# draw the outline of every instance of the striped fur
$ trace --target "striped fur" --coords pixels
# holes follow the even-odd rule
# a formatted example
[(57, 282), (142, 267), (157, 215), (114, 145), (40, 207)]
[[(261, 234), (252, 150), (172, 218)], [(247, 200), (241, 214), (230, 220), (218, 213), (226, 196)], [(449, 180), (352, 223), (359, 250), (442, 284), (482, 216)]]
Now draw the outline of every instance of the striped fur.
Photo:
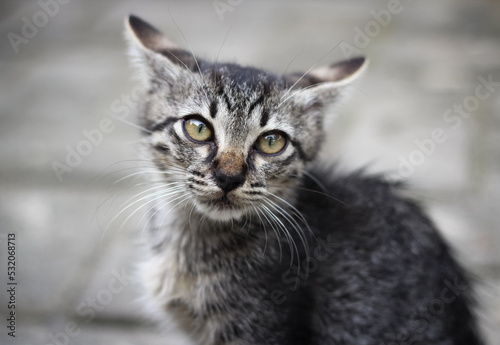
[[(472, 299), (465, 275), (452, 258), (447, 247), (427, 219), (415, 205), (396, 196), (391, 185), (356, 175), (333, 179), (332, 172), (310, 170), (325, 136), (323, 125), (326, 107), (336, 101), (344, 86), (356, 78), (366, 65), (365, 58), (356, 58), (338, 64), (280, 77), (258, 69), (227, 63), (213, 63), (199, 59), (172, 44), (157, 30), (136, 17), (130, 17), (128, 23), (132, 54), (140, 68), (147, 86), (140, 118), (148, 145), (149, 157), (156, 167), (153, 179), (165, 182), (165, 189), (151, 194), (154, 205), (149, 226), (150, 256), (144, 268), (144, 282), (158, 312), (166, 316), (196, 344), (210, 345), (221, 344), (247, 345), (324, 344), (408, 344), (479, 345), (469, 305)], [(449, 281), (457, 281), (462, 291), (434, 321), (423, 324), (417, 313), (420, 307), (437, 295)], [(211, 140), (199, 142), (188, 136), (184, 127), (187, 118), (205, 122), (212, 133)], [(287, 140), (277, 153), (265, 154), (258, 146), (259, 138), (276, 132)]]

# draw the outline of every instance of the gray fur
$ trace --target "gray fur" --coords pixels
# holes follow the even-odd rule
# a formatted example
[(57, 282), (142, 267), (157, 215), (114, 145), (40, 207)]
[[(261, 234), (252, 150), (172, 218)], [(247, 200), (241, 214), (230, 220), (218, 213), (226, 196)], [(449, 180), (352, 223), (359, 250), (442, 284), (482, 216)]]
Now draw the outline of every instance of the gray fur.
[[(469, 306), (471, 299), (467, 280), (432, 225), (416, 206), (395, 196), (390, 185), (357, 175), (333, 179), (333, 172), (310, 169), (325, 137), (323, 129), (325, 109), (337, 99), (344, 86), (353, 80), (366, 66), (366, 59), (359, 58), (297, 74), (280, 77), (258, 69), (225, 63), (212, 63), (198, 59), (168, 41), (160, 32), (133, 15), (127, 22), (132, 53), (142, 71), (146, 89), (140, 120), (147, 140), (150, 158), (157, 168), (156, 179), (164, 181), (166, 189), (151, 197), (156, 201), (149, 228), (150, 257), (144, 269), (144, 281), (158, 311), (165, 314), (197, 344), (313, 344), (479, 344)], [(453, 304), (424, 327), (417, 311), (454, 279), (463, 288)], [(209, 124), (215, 138), (209, 142), (197, 143), (188, 138), (183, 128), (184, 118), (194, 116)], [(267, 155), (255, 148), (260, 135), (277, 130), (287, 138), (287, 144), (279, 154)], [(229, 192), (218, 179), (219, 174), (227, 181), (238, 181)], [(314, 176), (322, 176), (320, 183)]]

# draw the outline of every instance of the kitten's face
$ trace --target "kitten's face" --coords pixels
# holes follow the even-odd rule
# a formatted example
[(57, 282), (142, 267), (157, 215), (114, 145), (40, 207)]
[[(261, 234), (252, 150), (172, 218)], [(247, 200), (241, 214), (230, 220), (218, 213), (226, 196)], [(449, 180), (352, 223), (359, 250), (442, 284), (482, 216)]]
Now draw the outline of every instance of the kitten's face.
[(267, 209), (278, 213), (292, 195), (307, 163), (316, 156), (324, 135), (322, 127), (324, 106), (337, 96), (339, 84), (350, 77), (364, 65), (364, 58), (355, 59), (326, 69), (331, 78), (324, 79), (325, 69), (318, 69), (316, 73), (290, 75), (280, 78), (260, 70), (229, 64), (214, 64), (196, 59), (190, 54), (173, 46), (155, 29), (134, 16), (129, 21), (129, 28), (139, 46), (139, 58), (145, 63), (149, 90), (143, 108), (142, 123), (148, 132), (150, 149), (153, 160), (160, 170), (162, 178), (184, 192), (188, 201), (201, 213), (213, 219), (221, 220), (238, 219), (245, 214)]
[[(210, 66), (206, 73), (183, 76), (185, 79), (171, 87), (164, 85), (157, 88), (146, 112), (167, 115), (167, 124), (152, 131), (150, 141), (155, 163), (164, 171), (170, 171), (174, 174), (166, 175), (166, 179), (183, 181), (185, 189), (200, 212), (217, 219), (237, 218), (246, 212), (252, 211), (255, 204), (269, 203), (274, 199), (288, 197), (297, 182), (307, 159), (304, 149), (312, 156), (312, 149), (318, 147), (322, 135), (320, 125), (308, 124), (293, 112), (287, 102), (280, 104), (287, 89), (275, 78), (261, 71), (228, 65)], [(238, 86), (237, 79), (243, 75), (246, 81)], [(158, 124), (155, 120), (148, 127), (154, 126)]]

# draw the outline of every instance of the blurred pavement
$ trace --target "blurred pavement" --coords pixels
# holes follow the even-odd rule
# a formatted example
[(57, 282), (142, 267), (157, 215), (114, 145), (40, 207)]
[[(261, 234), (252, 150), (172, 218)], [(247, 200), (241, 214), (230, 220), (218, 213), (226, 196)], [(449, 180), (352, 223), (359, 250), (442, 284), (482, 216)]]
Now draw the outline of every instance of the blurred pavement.
[[(15, 340), (7, 335), (6, 321), (0, 321), (0, 344), (118, 344), (181, 344), (175, 336), (163, 336), (144, 315), (140, 284), (132, 277), (141, 261), (139, 216), (126, 221), (126, 214), (113, 219), (123, 202), (139, 190), (140, 179), (119, 180), (135, 170), (128, 168), (137, 163), (139, 134), (134, 125), (134, 111), (127, 101), (138, 83), (133, 78), (122, 33), (125, 16), (133, 12), (163, 30), (174, 41), (191, 48), (202, 57), (249, 64), (282, 73), (290, 63), (289, 71), (306, 70), (318, 61), (322, 64), (342, 60), (354, 46), (372, 62), (363, 79), (353, 87), (349, 100), (337, 108), (338, 118), (332, 122), (330, 139), (324, 154), (329, 159), (340, 159), (344, 171), (365, 166), (375, 172), (387, 171), (391, 177), (407, 179), (412, 187), (412, 195), (423, 201), (462, 261), (480, 280), (481, 322), (491, 345), (500, 345), (500, 88), (493, 83), (500, 81), (500, 3), (492, 0), (401, 1), (398, 7), (388, 7), (388, 1), (218, 1), (218, 10), (212, 1), (101, 1), (63, 0), (19, 1), (0, 0), (0, 281), (0, 319), (8, 318), (6, 233), (16, 233), (17, 324)], [(59, 181), (53, 169), (54, 162), (64, 164), (70, 150), (86, 152)], [(89, 135), (96, 142), (90, 146), (83, 144)], [(465, 109), (461, 116), (456, 105)]]

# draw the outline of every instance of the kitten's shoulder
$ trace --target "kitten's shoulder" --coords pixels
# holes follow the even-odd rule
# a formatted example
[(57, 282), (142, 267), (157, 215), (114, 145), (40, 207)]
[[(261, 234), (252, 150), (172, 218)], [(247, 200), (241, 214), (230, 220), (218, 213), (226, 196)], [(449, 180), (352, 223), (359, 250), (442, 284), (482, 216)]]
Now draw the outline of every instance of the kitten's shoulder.
[[(443, 323), (429, 324), (425, 333), (413, 332), (414, 343), (438, 343), (428, 339), (436, 339), (443, 332), (442, 327), (456, 330), (456, 344), (480, 344), (477, 340), (477, 332), (470, 308), (474, 303), (472, 287), (469, 276), (453, 259), (453, 252), (417, 202), (404, 197), (399, 193), (405, 186), (387, 181), (383, 177), (370, 175), (362, 171), (346, 174), (338, 173), (337, 168), (323, 168), (310, 170), (304, 179), (298, 198), (300, 211), (307, 215), (307, 219), (316, 235), (316, 247), (324, 248), (321, 253), (328, 252), (328, 260), (321, 270), (317, 271), (319, 281), (328, 281), (333, 291), (344, 288), (350, 292), (341, 299), (329, 300), (334, 311), (348, 320), (353, 320), (345, 302), (362, 305), (363, 309), (358, 311), (358, 315), (364, 314), (365, 318), (357, 323), (360, 329), (378, 331), (386, 329), (403, 329), (408, 326), (407, 322), (416, 316), (413, 306), (425, 306), (443, 294), (452, 282), (461, 289), (454, 302), (446, 305), (447, 317), (442, 316)], [(411, 296), (404, 294), (412, 290)], [(379, 314), (383, 309), (386, 315)], [(350, 322), (346, 327), (353, 327)]]
[(328, 199), (330, 204), (345, 207), (355, 206), (358, 207), (389, 207), (396, 203), (412, 204), (417, 206), (414, 200), (410, 201), (403, 196), (406, 187), (403, 183), (390, 181), (379, 174), (370, 174), (365, 169), (361, 169), (351, 172), (341, 172), (337, 165), (313, 166), (305, 175), (300, 188), (301, 198), (324, 201)]
[(366, 235), (375, 235), (381, 239), (397, 237), (401, 240), (410, 242), (417, 237), (422, 239), (427, 238), (426, 242), (436, 240), (440, 243), (439, 235), (430, 219), (426, 215), (418, 201), (410, 199), (404, 196), (406, 188), (405, 184), (388, 181), (383, 176), (368, 174), (364, 169), (349, 173), (340, 173), (336, 166), (324, 167), (312, 168), (305, 177), (301, 186), (298, 199), (299, 205), (306, 213), (310, 214), (315, 227), (322, 232), (338, 231), (348, 228), (350, 233), (355, 236)]

